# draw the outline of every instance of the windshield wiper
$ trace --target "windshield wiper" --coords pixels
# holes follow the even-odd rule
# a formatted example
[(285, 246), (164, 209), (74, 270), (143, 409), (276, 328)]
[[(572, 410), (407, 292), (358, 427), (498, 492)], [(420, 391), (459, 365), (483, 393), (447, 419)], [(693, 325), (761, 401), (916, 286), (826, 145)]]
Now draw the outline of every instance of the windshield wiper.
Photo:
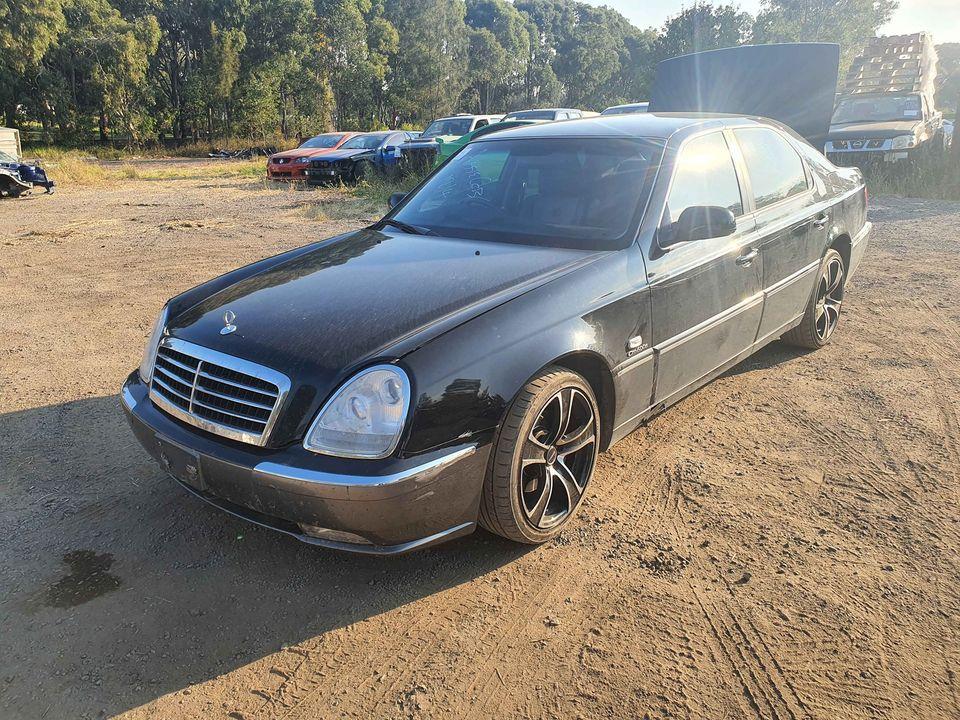
[(375, 229), (381, 229), (386, 225), (391, 225), (409, 234), (420, 235), (436, 235), (436, 233), (429, 229), (412, 225), (392, 218), (384, 218), (372, 226)]

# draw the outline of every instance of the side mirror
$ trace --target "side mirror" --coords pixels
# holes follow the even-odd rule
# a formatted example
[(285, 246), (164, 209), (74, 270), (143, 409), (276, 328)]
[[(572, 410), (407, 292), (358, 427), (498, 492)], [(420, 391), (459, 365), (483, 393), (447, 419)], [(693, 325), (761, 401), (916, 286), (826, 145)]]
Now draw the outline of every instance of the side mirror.
[(406, 197), (406, 193), (400, 192), (396, 192), (391, 194), (388, 201), (389, 208), (392, 209), (401, 202)]
[(392, 153), (396, 151), (396, 146), (387, 146), (383, 148), (383, 152), (386, 153)]
[(736, 232), (736, 218), (729, 209), (717, 206), (692, 206), (685, 209), (667, 233), (666, 242), (660, 241), (661, 247), (668, 247), (680, 243), (729, 236)]

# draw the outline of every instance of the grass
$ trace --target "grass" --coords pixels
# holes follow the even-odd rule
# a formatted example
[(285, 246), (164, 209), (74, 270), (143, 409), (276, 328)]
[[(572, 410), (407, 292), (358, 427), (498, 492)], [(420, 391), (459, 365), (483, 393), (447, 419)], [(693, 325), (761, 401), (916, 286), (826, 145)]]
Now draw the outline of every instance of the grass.
[(407, 192), (419, 183), (422, 178), (418, 176), (407, 176), (397, 177), (375, 176), (354, 186), (335, 185), (316, 202), (304, 207), (303, 213), (308, 219), (319, 221), (329, 220), (333, 221), (355, 219), (359, 217), (372, 220), (380, 217), (386, 213), (390, 196), (396, 192)]
[(286, 139), (279, 137), (250, 139), (246, 138), (225, 138), (209, 141), (189, 143), (176, 146), (165, 146), (157, 144), (126, 148), (114, 146), (107, 144), (69, 145), (53, 145), (25, 144), (23, 149), (25, 157), (41, 157), (53, 155), (71, 154), (102, 160), (128, 160), (195, 157), (203, 158), (216, 148), (232, 151), (254, 148), (276, 148), (280, 150), (293, 148), (297, 144), (295, 139)]
[(870, 194), (949, 200), (960, 200), (960, 153), (956, 149), (952, 152), (943, 154), (937, 157), (923, 158), (903, 164), (879, 164), (871, 168), (863, 168)]
[(182, 179), (259, 178), (265, 174), (265, 158), (246, 160), (212, 160), (201, 164), (172, 162), (168, 164), (138, 163), (129, 159), (116, 162), (105, 162), (80, 151), (45, 148), (34, 152), (30, 156), (41, 160), (49, 175), (54, 181), (65, 186), (95, 186), (123, 180), (173, 180)]

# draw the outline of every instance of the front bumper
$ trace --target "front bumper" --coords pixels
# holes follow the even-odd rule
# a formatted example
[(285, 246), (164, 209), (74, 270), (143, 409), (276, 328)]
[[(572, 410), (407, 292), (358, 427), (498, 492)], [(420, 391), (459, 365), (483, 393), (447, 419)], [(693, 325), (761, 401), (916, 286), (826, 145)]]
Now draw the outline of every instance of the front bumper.
[(276, 449), (260, 448), (210, 435), (174, 419), (156, 407), (148, 398), (148, 388), (134, 371), (122, 386), (121, 403), (136, 437), (152, 457), (185, 488), (219, 508), (247, 520), (293, 536), (302, 541), (334, 549), (380, 555), (398, 554), (430, 546), (472, 532), (476, 526), (480, 496), (490, 445), (467, 444), (406, 459), (368, 461), (331, 458), (306, 451), (299, 445)]
[(308, 165), (293, 163), (285, 163), (283, 164), (268, 164), (267, 169), (267, 175), (268, 179), (278, 181), (302, 181), (306, 179), (305, 171)]
[(881, 149), (877, 150), (869, 150), (837, 151), (828, 151), (825, 156), (837, 166), (848, 167), (869, 167), (884, 163), (894, 163), (908, 160), (915, 156), (913, 150), (902, 150), (894, 151)]
[(305, 171), (305, 179), (309, 185), (319, 185), (329, 183), (345, 177), (348, 177), (350, 173), (348, 169), (337, 166), (333, 166), (325, 168), (308, 167)]

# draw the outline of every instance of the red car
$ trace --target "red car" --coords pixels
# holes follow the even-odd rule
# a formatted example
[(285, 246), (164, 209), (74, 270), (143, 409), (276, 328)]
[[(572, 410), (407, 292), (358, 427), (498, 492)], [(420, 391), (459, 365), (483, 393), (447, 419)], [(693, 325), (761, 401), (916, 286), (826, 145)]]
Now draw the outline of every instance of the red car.
[(344, 143), (359, 133), (353, 132), (335, 132), (322, 134), (311, 138), (295, 149), (274, 154), (269, 157), (267, 163), (267, 177), (272, 180), (281, 181), (302, 181), (306, 179), (304, 171), (309, 165), (310, 159), (337, 149)]

